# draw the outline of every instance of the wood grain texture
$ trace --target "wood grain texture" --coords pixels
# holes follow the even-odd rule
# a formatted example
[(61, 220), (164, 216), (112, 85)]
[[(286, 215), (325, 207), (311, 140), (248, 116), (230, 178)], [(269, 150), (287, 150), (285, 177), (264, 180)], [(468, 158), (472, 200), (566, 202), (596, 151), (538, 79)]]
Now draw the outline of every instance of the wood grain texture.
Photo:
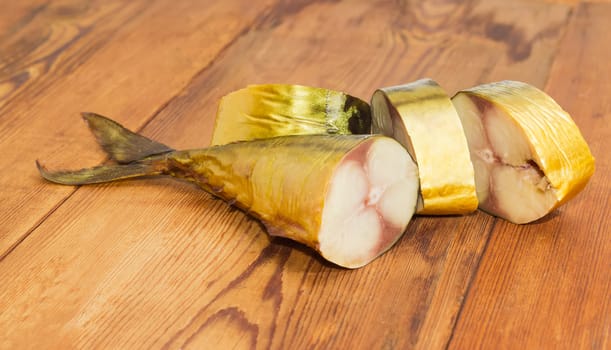
[[(607, 49), (595, 46), (596, 34), (604, 30), (603, 13), (587, 17), (607, 5), (578, 5), (574, 2), (518, 1), (270, 1), (257, 7), (239, 1), (211, 2), (130, 2), (128, 7), (110, 1), (79, 8), (81, 1), (72, 0), (73, 14), (63, 17), (32, 2), (22, 13), (41, 8), (33, 20), (5, 26), (23, 32), (0, 44), (10, 48), (13, 41), (28, 49), (2, 75), (11, 78), (0, 83), (6, 93), (0, 103), (0, 186), (0, 228), (0, 348), (372, 348), (397, 349), (471, 348), (478, 345), (559, 345), (551, 334), (573, 322), (585, 325), (574, 328), (571, 345), (604, 345), (610, 323), (597, 308), (608, 291), (608, 244), (604, 246), (604, 227), (595, 224), (609, 209), (589, 212), (588, 220), (579, 217), (589, 207), (588, 195), (604, 202), (609, 182), (601, 150), (609, 131), (602, 113), (595, 123), (576, 115), (577, 124), (593, 126), (584, 132), (598, 159), (597, 176), (584, 194), (546, 221), (530, 226), (514, 226), (481, 213), (460, 217), (416, 217), (397, 246), (367, 267), (352, 271), (331, 266), (297, 243), (270, 238), (255, 220), (185, 183), (162, 178), (74, 188), (43, 183), (34, 170), (35, 157), (54, 167), (82, 167), (104, 160), (77, 114), (86, 109), (111, 116), (129, 127), (178, 149), (207, 146), (219, 97), (250, 83), (297, 83), (339, 89), (367, 99), (377, 87), (399, 84), (427, 76), (437, 79), (449, 92), (487, 81), (516, 78), (546, 89), (574, 114), (584, 106), (573, 100), (573, 80), (581, 77), (577, 64), (604, 65), (599, 61), (570, 53), (576, 46), (608, 58)], [(564, 306), (575, 300), (582, 304), (561, 321), (553, 308), (555, 295), (562, 295)], [(55, 33), (56, 43), (25, 44), (60, 24), (73, 29)], [(548, 315), (557, 329), (543, 331), (544, 341), (529, 330)], [(578, 85), (585, 90), (608, 82), (595, 74)], [(563, 294), (558, 292), (575, 286), (583, 274), (589, 276), (580, 289)], [(19, 85), (13, 77), (35, 70)], [(585, 227), (592, 235), (568, 235)], [(578, 45), (582, 30), (591, 41)], [(511, 328), (496, 328), (506, 320)], [(609, 104), (595, 107), (608, 112)], [(524, 343), (507, 335), (524, 337)], [(594, 25), (584, 22), (598, 18)]]
[[(164, 1), (152, 2), (110, 2), (90, 3), (86, 6), (73, 1), (74, 10), (62, 9), (60, 18), (50, 17), (44, 25), (32, 23), (23, 40), (17, 40), (17, 46), (26, 46), (30, 42), (34, 47), (24, 48), (21, 56), (13, 60), (6, 60), (9, 92), (0, 103), (0, 146), (3, 152), (0, 162), (0, 184), (5, 190), (0, 193), (0, 211), (7, 213), (0, 218), (0, 258), (17, 244), (60, 203), (74, 192), (73, 188), (51, 187), (41, 181), (32, 163), (38, 158), (66, 167), (100, 162), (103, 158), (94, 152), (95, 146), (79, 119), (79, 112), (91, 110), (105, 114), (123, 116), (122, 120), (129, 127), (138, 128), (170, 99), (181, 91), (193, 75), (212, 61), (220, 51), (253, 22), (260, 11), (266, 8), (264, 3), (247, 11), (240, 10), (241, 1), (210, 4), (185, 2), (173, 4)], [(5, 52), (16, 52), (9, 41)], [(19, 84), (14, 82), (16, 76), (26, 77)], [(201, 16), (188, 16), (188, 12), (201, 13)]]
[(33, 1), (15, 2), (4, 2), (0, 4), (0, 32), (2, 35), (2, 42), (4, 42), (13, 34), (18, 31), (30, 22), (36, 19), (40, 12), (44, 10), (47, 5), (44, 0)]
[(596, 172), (587, 188), (575, 199), (548, 218), (536, 224), (521, 226), (500, 222), (496, 226), (458, 323), (451, 348), (505, 348), (606, 349), (611, 348), (611, 242), (609, 238), (611, 223), (610, 183), (611, 159), (608, 154), (611, 131), (610, 123), (611, 105), (607, 97), (611, 92), (611, 73), (608, 68), (611, 49), (608, 45), (601, 45), (600, 40), (609, 30), (611, 4), (582, 4), (577, 7), (552, 69), (546, 88), (572, 116), (581, 129), (596, 159)]

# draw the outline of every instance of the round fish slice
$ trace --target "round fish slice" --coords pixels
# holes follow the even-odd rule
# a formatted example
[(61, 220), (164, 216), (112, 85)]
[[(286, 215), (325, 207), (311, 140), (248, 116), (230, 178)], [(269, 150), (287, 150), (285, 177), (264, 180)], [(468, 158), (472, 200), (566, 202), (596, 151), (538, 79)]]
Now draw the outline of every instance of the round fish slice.
[(376, 91), (371, 100), (372, 116), (372, 129), (374, 133), (380, 133), (394, 138), (405, 147), (418, 166), (420, 185), (417, 213), (431, 215), (464, 214), (476, 210), (478, 203), (475, 189), (474, 170), (470, 159), (468, 146), (459, 117), (448, 95), (437, 83), (430, 79), (423, 79), (409, 84), (383, 88)]
[(492, 214), (518, 224), (531, 222), (544, 216), (577, 194), (584, 188), (594, 171), (594, 159), (587, 144), (573, 120), (552, 98), (540, 90), (526, 83), (514, 81), (503, 81), (479, 86), (457, 93), (453, 98), (453, 102), (461, 118), (469, 144), (471, 158), (474, 164), (479, 208)]

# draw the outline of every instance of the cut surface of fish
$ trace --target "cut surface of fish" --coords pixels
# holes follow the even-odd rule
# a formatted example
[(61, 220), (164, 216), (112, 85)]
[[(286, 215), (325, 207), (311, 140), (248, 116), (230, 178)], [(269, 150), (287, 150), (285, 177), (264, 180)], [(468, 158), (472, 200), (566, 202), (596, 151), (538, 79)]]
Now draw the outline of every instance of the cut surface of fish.
[(271, 235), (286, 237), (314, 248), (327, 260), (343, 267), (354, 268), (365, 265), (387, 250), (401, 237), (415, 210), (418, 190), (417, 168), (403, 147), (394, 140), (382, 136), (360, 135), (300, 135), (240, 142), (182, 154), (178, 153), (170, 158), (196, 171), (184, 170), (188, 178), (193, 178), (205, 189), (244, 209), (262, 221)]
[(365, 264), (391, 247), (403, 233), (415, 210), (416, 206), (418, 187), (417, 169), (410, 157), (398, 143), (386, 138), (382, 138), (359, 147), (351, 152), (343, 159), (335, 170), (327, 191), (318, 240), (318, 248), (323, 256), (340, 265), (348, 267), (358, 267)]
[(482, 210), (515, 223), (528, 223), (541, 218), (577, 194), (584, 188), (594, 171), (594, 159), (577, 126), (568, 114), (549, 96), (540, 90), (525, 83), (513, 81), (504, 81), (478, 86), (458, 93), (452, 99), (460, 116), (469, 144), (471, 158), (474, 164), (477, 193)]

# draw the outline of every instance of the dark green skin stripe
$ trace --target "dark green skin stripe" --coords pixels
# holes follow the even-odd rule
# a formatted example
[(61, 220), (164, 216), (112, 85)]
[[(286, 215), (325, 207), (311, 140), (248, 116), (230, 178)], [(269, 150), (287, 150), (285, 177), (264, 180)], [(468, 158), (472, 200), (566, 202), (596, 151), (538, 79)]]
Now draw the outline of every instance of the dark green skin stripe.
[(297, 85), (277, 84), (265, 84), (261, 85), (251, 85), (243, 89), (232, 92), (221, 99), (217, 113), (212, 140), (212, 144), (226, 144), (232, 142), (291, 135), (340, 134), (369, 134), (371, 130), (371, 113), (368, 103), (357, 98), (338, 91)]

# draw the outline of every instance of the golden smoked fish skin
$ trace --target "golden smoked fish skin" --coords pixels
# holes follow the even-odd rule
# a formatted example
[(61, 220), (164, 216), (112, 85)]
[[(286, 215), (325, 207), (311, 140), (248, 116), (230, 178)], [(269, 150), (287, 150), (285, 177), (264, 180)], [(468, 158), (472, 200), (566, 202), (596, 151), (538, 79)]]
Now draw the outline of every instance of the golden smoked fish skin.
[(262, 85), (250, 85), (245, 88), (230, 93), (222, 98), (219, 104), (211, 145), (217, 145), (226, 144), (231, 142), (290, 135), (323, 134), (369, 134), (371, 129), (371, 117), (369, 105), (365, 101), (338, 91), (320, 88), (297, 85), (279, 84), (264, 84)]
[(372, 125), (373, 132), (392, 137), (399, 141), (409, 152), (418, 165), (420, 181), (420, 192), (417, 213), (425, 215), (438, 215), (467, 214), (477, 209), (478, 203), (475, 187), (474, 171), (469, 154), (469, 150), (460, 119), (446, 92), (432, 79), (423, 79), (408, 84), (382, 88), (374, 93), (371, 104), (373, 118)]
[(201, 186), (205, 190), (228, 201), (252, 214), (264, 223), (270, 234), (290, 238), (313, 247), (317, 245), (317, 236), (328, 185), (332, 177), (334, 170), (347, 153), (361, 143), (373, 137), (368, 135), (334, 136), (315, 135), (311, 136), (296, 135), (234, 143), (197, 150), (178, 151), (169, 155), (170, 175), (178, 177), (185, 177)]
[(515, 223), (526, 223), (537, 220), (572, 198), (584, 188), (595, 170), (594, 158), (578, 127), (568, 114), (546, 93), (526, 83), (514, 81), (503, 81), (482, 85), (461, 91), (452, 98), (462, 120), (469, 140), (472, 159), (475, 165), (477, 189), (481, 209)]
[(117, 164), (71, 171), (50, 171), (37, 162), (42, 177), (50, 181), (67, 185), (79, 185), (106, 182), (153, 175), (168, 175), (193, 182), (208, 192), (242, 209), (263, 222), (270, 235), (285, 237), (302, 243), (312, 248), (329, 261), (346, 268), (357, 268), (369, 263), (390, 248), (403, 234), (415, 210), (418, 187), (416, 166), (402, 146), (394, 140), (380, 135), (294, 135), (239, 142), (199, 149), (177, 151), (125, 129), (110, 119), (87, 112), (84, 117), (103, 148)]
[[(418, 187), (416, 166), (397, 142), (381, 135), (294, 135), (234, 143), (196, 150), (176, 151), (167, 155), (168, 170), (164, 173), (193, 181), (207, 191), (246, 211), (261, 221), (270, 235), (285, 237), (302, 243), (316, 250), (327, 260), (343, 267), (356, 268), (367, 264), (390, 248), (401, 237), (415, 210)], [(366, 192), (360, 197), (351, 194), (364, 186)], [(397, 156), (380, 160), (386, 150)], [(378, 179), (390, 175), (380, 173), (397, 171), (387, 181)], [(354, 190), (351, 184), (343, 181), (354, 181)], [(346, 169), (352, 173), (345, 177)], [(395, 163), (405, 165), (396, 168)], [(338, 192), (337, 186), (345, 189)]]

